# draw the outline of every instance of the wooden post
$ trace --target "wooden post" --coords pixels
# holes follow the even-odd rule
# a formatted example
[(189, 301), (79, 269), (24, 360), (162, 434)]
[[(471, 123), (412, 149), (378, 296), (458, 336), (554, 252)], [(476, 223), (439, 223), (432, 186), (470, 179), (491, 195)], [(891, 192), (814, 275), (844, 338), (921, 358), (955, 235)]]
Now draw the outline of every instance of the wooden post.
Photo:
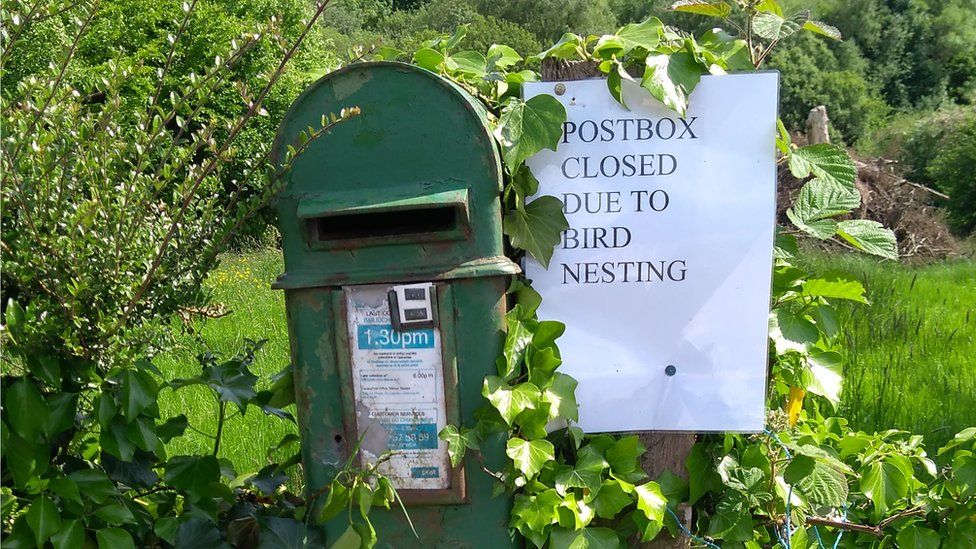
[[(696, 439), (694, 434), (684, 433), (656, 432), (651, 431), (637, 433), (641, 442), (648, 448), (647, 452), (641, 459), (641, 466), (651, 479), (655, 479), (663, 472), (669, 470), (676, 475), (687, 480), (688, 476), (684, 463)], [(542, 60), (541, 77), (543, 81), (550, 82), (568, 81), (604, 77), (595, 63), (583, 61), (576, 62), (547, 58)], [(690, 539), (680, 536), (676, 539), (670, 537), (666, 531), (662, 531), (658, 538), (651, 542), (636, 545), (640, 547), (655, 549), (685, 549), (690, 547)], [(678, 508), (679, 518), (690, 531), (692, 516), (690, 507), (683, 505)]]
[(809, 145), (824, 143), (830, 143), (829, 130), (829, 120), (825, 106), (821, 105), (811, 109), (806, 122), (806, 134)]

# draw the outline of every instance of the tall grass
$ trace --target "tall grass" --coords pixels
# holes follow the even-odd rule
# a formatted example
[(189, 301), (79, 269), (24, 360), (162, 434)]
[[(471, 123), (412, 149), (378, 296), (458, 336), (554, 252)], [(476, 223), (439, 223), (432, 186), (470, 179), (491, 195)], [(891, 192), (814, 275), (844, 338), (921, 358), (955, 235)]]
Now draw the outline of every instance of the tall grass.
[(846, 302), (839, 306), (847, 357), (844, 373), (845, 383), (840, 412), (858, 429), (869, 431), (897, 428), (924, 434), (930, 448), (941, 444), (962, 428), (976, 425), (976, 261), (970, 259), (912, 267), (855, 255), (818, 255), (810, 261), (819, 269), (835, 269), (852, 274), (866, 286), (870, 307)]
[[(193, 321), (186, 332), (178, 336), (173, 351), (155, 358), (154, 362), (167, 378), (193, 376), (201, 372), (197, 356), (207, 352), (215, 353), (218, 357), (229, 358), (242, 351), (246, 338), (255, 340), (266, 339), (267, 343), (257, 356), (250, 370), (261, 379), (258, 389), (267, 387), (269, 378), (289, 364), (290, 360), (283, 292), (271, 290), (270, 285), (283, 268), (280, 251), (257, 251), (244, 254), (227, 254), (208, 282), (214, 301), (226, 307), (231, 314), (220, 318)], [(250, 406), (242, 418), (233, 405), (227, 408), (231, 418), (225, 423), (217, 456), (232, 461), (238, 473), (257, 471), (273, 459), (284, 459), (283, 451), (269, 458), (264, 452), (276, 446), (285, 434), (298, 432), (292, 423), (266, 415), (260, 410)], [(167, 389), (160, 396), (160, 410), (164, 417), (182, 413), (187, 415), (193, 428), (171, 442), (166, 449), (172, 455), (212, 452), (217, 428), (217, 402), (208, 389), (200, 386), (191, 386), (175, 391)]]

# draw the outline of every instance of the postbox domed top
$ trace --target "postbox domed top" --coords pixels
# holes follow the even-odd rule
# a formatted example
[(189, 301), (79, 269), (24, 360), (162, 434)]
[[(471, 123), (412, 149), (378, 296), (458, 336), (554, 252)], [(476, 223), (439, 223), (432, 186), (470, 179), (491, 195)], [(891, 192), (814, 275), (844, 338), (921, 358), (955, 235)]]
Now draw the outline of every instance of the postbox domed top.
[(286, 288), (355, 283), (476, 276), (498, 269), (507, 273), (518, 271), (502, 252), (500, 193), (502, 180), (500, 158), (486, 123), (485, 111), (477, 101), (454, 84), (426, 70), (401, 63), (377, 62), (349, 65), (316, 81), (296, 100), (279, 127), (273, 151), (274, 164), (282, 162), (287, 146), (300, 147), (302, 132), (321, 127), (322, 116), (356, 106), (361, 114), (341, 123), (309, 144), (283, 178), (283, 188), (275, 200), (287, 271), (275, 285)]

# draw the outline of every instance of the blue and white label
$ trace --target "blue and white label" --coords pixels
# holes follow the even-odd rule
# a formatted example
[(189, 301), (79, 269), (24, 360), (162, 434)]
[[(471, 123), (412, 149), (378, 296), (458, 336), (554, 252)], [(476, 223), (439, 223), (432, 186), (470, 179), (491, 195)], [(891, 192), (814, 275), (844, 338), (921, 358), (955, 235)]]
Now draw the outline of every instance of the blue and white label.
[(357, 345), (359, 349), (368, 350), (413, 349), (433, 349), (435, 345), (435, 335), (433, 329), (424, 329), (401, 332), (395, 331), (389, 323), (381, 325), (358, 325), (357, 330)]
[(447, 425), (441, 336), (439, 328), (399, 331), (394, 329), (390, 321), (388, 294), (392, 287), (387, 285), (345, 286), (348, 335), (358, 434), (362, 438), (361, 453), (364, 466), (375, 462), (386, 453), (394, 452), (378, 469), (400, 489), (446, 489), (451, 487), (451, 467), (446, 443), (438, 439), (438, 433)]

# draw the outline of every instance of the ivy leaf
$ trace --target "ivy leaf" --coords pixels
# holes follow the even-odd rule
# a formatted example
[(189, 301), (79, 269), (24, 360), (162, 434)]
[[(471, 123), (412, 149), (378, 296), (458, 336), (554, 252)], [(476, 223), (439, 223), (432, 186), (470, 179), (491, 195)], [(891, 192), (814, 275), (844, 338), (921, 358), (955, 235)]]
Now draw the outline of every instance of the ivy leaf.
[(521, 374), (520, 366), (523, 360), (526, 350), (532, 340), (533, 335), (527, 323), (523, 319), (523, 311), (520, 305), (516, 305), (506, 316), (507, 331), (503, 349), (504, 363), (504, 368), (499, 368), (499, 375), (506, 379)]
[(732, 10), (730, 5), (725, 2), (712, 2), (705, 0), (678, 0), (671, 5), (669, 10), (721, 18), (726, 18), (730, 15)]
[(562, 362), (560, 358), (556, 355), (557, 350), (553, 347), (548, 347), (539, 351), (534, 351), (528, 354), (526, 362), (529, 375), (529, 381), (540, 387), (544, 387), (552, 381), (554, 371)]
[(459, 430), (453, 425), (448, 425), (440, 431), (438, 438), (447, 442), (449, 455), (453, 467), (458, 467), (462, 460), (467, 449), (477, 449), (479, 446), (475, 432), (464, 427)]
[(541, 264), (543, 268), (547, 268), (555, 247), (559, 243), (562, 231), (570, 227), (563, 213), (563, 205), (557, 198), (550, 196), (541, 196), (529, 203), (523, 208), (517, 208), (507, 213), (504, 219), (504, 233), (509, 236), (512, 246), (526, 251)]
[(517, 470), (523, 473), (527, 478), (531, 478), (540, 472), (547, 461), (555, 459), (553, 444), (546, 439), (540, 439), (529, 441), (516, 437), (508, 440), (506, 447), (506, 453), (513, 461)]
[(34, 500), (27, 511), (26, 516), (27, 523), (33, 532), (38, 547), (42, 547), (45, 541), (59, 531), (62, 525), (60, 514), (57, 507), (49, 498), (43, 496)]
[(880, 520), (886, 516), (889, 509), (899, 500), (907, 495), (909, 488), (908, 480), (903, 472), (889, 457), (883, 460), (874, 461), (861, 470), (860, 489), (874, 504), (874, 510), (873, 515), (876, 521)]
[(542, 397), (550, 406), (549, 417), (567, 419), (573, 421), (578, 421), (578, 406), (575, 393), (578, 383), (575, 379), (568, 375), (557, 372), (553, 374), (552, 382), (543, 392)]
[(842, 148), (832, 144), (823, 143), (801, 147), (793, 151), (789, 158), (789, 167), (792, 174), (797, 178), (802, 179), (812, 175), (829, 184), (833, 184), (848, 190), (852, 193), (856, 193), (855, 182), (858, 174), (857, 169), (853, 161)]
[(518, 99), (511, 100), (502, 111), (494, 134), (501, 145), (503, 158), (510, 171), (515, 171), (524, 160), (544, 149), (556, 150), (559, 141), (562, 136), (562, 126), (566, 119), (566, 110), (558, 100), (547, 94), (542, 94), (525, 101)]
[(642, 541), (649, 541), (655, 537), (660, 531), (664, 523), (664, 516), (667, 505), (667, 501), (660, 490), (660, 486), (655, 482), (649, 482), (635, 487), (635, 494), (637, 498), (637, 508), (649, 522), (642, 530)]
[(794, 34), (809, 20), (810, 14), (809, 10), (805, 10), (786, 18), (771, 12), (761, 12), (757, 14), (753, 20), (753, 30), (757, 36), (771, 40), (781, 40)]
[(583, 59), (582, 51), (583, 41), (581, 36), (571, 33), (565, 33), (555, 44), (546, 50), (529, 58), (530, 61), (543, 59), (549, 57), (566, 60)]
[(859, 219), (840, 221), (837, 226), (837, 234), (856, 248), (870, 254), (897, 261), (898, 257), (897, 241), (893, 232), (883, 227), (881, 223), (870, 220)]
[(219, 480), (220, 474), (220, 466), (215, 456), (174, 456), (167, 462), (164, 477), (164, 481), (175, 488), (185, 491), (194, 498), (200, 497), (207, 493), (211, 482)]
[(606, 452), (606, 458), (614, 472), (617, 474), (625, 474), (633, 472), (637, 469), (637, 459), (646, 452), (646, 448), (636, 435), (631, 435), (619, 438)]
[(825, 36), (834, 40), (842, 40), (842, 34), (839, 29), (821, 21), (809, 20), (804, 23), (802, 28), (820, 35)]
[(529, 496), (520, 493), (515, 496), (514, 503), (511, 514), (511, 523), (520, 533), (539, 547), (543, 546), (547, 537), (547, 528), (557, 520), (557, 509), (562, 500), (555, 490), (549, 489), (542, 492)]
[(541, 394), (540, 390), (533, 384), (529, 382), (522, 383), (514, 387), (510, 386), (506, 381), (496, 376), (487, 376), (484, 383), (482, 393), (499, 412), (503, 418), (510, 426), (517, 415), (527, 409), (535, 409), (539, 401)]
[(551, 538), (551, 549), (614, 549), (626, 547), (617, 533), (612, 529), (601, 527), (587, 527), (580, 530), (572, 530), (560, 528), (554, 529)]
[(609, 519), (613, 519), (619, 512), (635, 501), (622, 487), (620, 481), (614, 479), (610, 479), (602, 483), (593, 502), (593, 506), (598, 517)]
[(645, 61), (646, 65), (641, 85), (666, 106), (682, 116), (686, 114), (688, 106), (688, 98), (700, 80), (703, 68), (690, 52), (684, 50), (669, 54), (658, 54), (648, 55)]

